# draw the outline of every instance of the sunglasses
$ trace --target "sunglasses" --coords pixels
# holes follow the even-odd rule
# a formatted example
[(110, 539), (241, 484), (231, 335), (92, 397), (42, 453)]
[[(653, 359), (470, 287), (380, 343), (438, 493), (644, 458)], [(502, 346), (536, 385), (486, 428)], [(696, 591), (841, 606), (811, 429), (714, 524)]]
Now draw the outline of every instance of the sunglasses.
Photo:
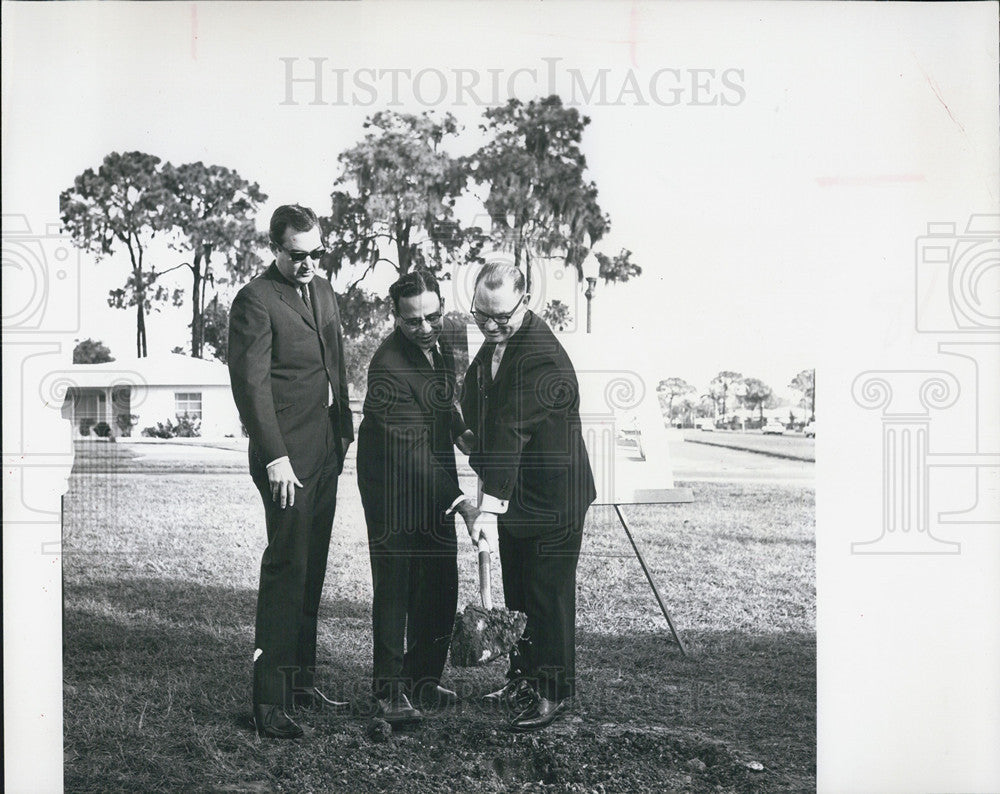
[(292, 262), (299, 263), (303, 261), (308, 257), (314, 260), (318, 260), (326, 253), (326, 249), (323, 247), (319, 247), (311, 251), (302, 251), (298, 250), (292, 251), (284, 251)]

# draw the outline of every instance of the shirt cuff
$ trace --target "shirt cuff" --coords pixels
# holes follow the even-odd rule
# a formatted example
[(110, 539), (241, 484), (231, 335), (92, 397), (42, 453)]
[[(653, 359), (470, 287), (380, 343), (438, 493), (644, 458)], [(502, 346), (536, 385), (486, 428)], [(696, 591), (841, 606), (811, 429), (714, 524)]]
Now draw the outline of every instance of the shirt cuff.
[(497, 514), (505, 514), (508, 508), (508, 500), (500, 499), (484, 492), (481, 497), (479, 508), (482, 511)]
[(268, 463), (266, 466), (268, 469), (277, 464), (289, 460), (289, 458), (287, 455), (278, 458)]
[(458, 498), (456, 498), (449, 508), (445, 512), (445, 516), (449, 516), (454, 512), (456, 508), (467, 497), (462, 493)]

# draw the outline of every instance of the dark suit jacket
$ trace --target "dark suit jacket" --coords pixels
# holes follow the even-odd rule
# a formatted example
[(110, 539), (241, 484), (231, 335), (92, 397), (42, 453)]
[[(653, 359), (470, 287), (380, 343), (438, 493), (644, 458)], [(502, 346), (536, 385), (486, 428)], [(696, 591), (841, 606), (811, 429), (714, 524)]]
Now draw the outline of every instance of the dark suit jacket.
[(509, 501), (507, 513), (501, 516), (501, 522), (514, 536), (531, 537), (581, 525), (587, 509), (596, 497), (594, 481), (582, 434), (579, 413), (579, 388), (573, 365), (561, 344), (543, 320), (528, 310), (521, 328), (509, 339), (495, 379), (491, 377), (490, 368), (495, 345), (485, 343), (472, 362), (465, 379), (461, 404), (466, 423), (476, 435), (478, 446), (470, 457), (470, 464), (483, 481), (485, 493)]
[(342, 465), (344, 453), (342, 438), (353, 439), (353, 427), (347, 391), (340, 317), (332, 286), (325, 277), (313, 277), (310, 292), (319, 323), (305, 307), (297, 287), (284, 278), (274, 264), (240, 290), (231, 306), (228, 354), (233, 395), (250, 440), (251, 461), (263, 465), (288, 454), (295, 475), (300, 479), (316, 472), (333, 448), (338, 452)]
[(396, 329), (384, 340), (372, 358), (368, 373), (368, 390), (364, 405), (364, 416), (358, 432), (357, 462), (359, 486), (368, 522), (395, 531), (432, 530), (441, 520), (443, 514), (461, 494), (456, 469), (454, 441), (465, 429), (456, 401), (453, 353), (448, 346), (439, 343), (446, 371), (437, 374), (423, 352)]

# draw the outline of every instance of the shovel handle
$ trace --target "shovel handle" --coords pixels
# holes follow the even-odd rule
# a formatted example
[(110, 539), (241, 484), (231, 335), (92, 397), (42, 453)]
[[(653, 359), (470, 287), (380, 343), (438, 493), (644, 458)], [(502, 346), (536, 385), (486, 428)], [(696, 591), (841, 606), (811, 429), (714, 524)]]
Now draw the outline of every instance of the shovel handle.
[(489, 610), (493, 609), (491, 589), (491, 553), (488, 541), (485, 537), (481, 537), (477, 544), (478, 552), (478, 563), (480, 590), (481, 601), (484, 609)]

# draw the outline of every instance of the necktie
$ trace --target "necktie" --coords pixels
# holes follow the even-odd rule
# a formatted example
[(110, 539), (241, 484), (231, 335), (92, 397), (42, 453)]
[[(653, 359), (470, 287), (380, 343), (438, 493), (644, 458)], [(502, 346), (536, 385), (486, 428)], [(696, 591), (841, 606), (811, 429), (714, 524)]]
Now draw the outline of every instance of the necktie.
[(481, 388), (487, 388), (492, 382), (492, 358), (496, 347), (495, 343), (486, 343), (483, 353), (479, 370), (479, 380)]
[(496, 347), (491, 358), (491, 379), (495, 378), (501, 362), (506, 347), (506, 343), (499, 343)]
[(454, 395), (452, 386), (453, 382), (453, 376), (447, 369), (442, 355), (436, 344), (430, 351), (434, 373), (433, 380), (435, 391), (435, 395), (440, 395), (440, 407), (448, 407), (454, 400)]
[(302, 284), (299, 288), (300, 293), (306, 307), (308, 311), (312, 314), (312, 304), (309, 296), (308, 285)]

